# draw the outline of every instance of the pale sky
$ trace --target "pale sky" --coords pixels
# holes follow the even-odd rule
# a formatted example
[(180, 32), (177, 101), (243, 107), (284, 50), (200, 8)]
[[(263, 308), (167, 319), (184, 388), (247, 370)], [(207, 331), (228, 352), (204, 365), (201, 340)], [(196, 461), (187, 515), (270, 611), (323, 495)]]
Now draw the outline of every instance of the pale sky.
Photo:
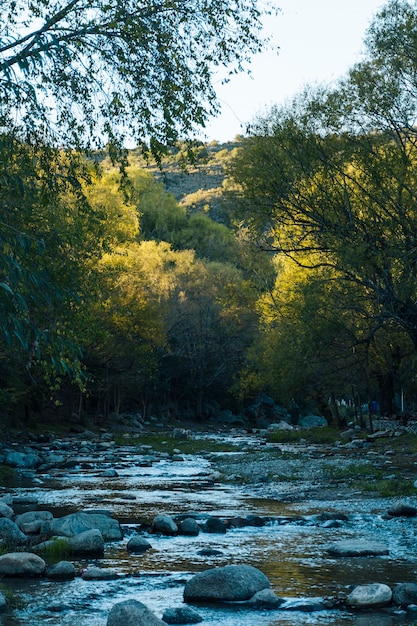
[(282, 10), (279, 15), (265, 22), (266, 29), (280, 48), (278, 52), (268, 51), (255, 57), (251, 65), (252, 77), (245, 75), (234, 76), (228, 85), (218, 85), (217, 92), (222, 108), (222, 113), (205, 128), (206, 140), (216, 139), (222, 142), (233, 139), (238, 134), (243, 134), (247, 123), (271, 105), (282, 103), (300, 91), (305, 84), (328, 83), (342, 76), (360, 57), (365, 31), (377, 11), (386, 4), (384, 0), (277, 0), (277, 6)]

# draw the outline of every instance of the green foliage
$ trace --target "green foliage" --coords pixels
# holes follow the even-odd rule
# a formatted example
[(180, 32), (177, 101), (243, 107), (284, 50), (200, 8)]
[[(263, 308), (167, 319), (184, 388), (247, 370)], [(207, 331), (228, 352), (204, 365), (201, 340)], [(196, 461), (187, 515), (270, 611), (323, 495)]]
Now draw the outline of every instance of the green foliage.
[(228, 73), (243, 69), (252, 55), (263, 47), (262, 18), (266, 4), (253, 0), (198, 2), (181, 0), (148, 2), (128, 0), (98, 1), (93, 6), (85, 0), (72, 0), (63, 5), (55, 0), (47, 3), (43, 0), (6, 0), (2, 5), (0, 52), (1, 108), (0, 126), (5, 127), (15, 126), (14, 119), (28, 138), (48, 137), (59, 144), (90, 148), (107, 138), (117, 144), (125, 134), (131, 134), (142, 144), (148, 136), (148, 145), (155, 154), (160, 153), (166, 143), (172, 143), (180, 136), (188, 136), (198, 126), (204, 125), (209, 115), (218, 109), (211, 76), (214, 69), (226, 68)]
[[(417, 221), (415, 209), (417, 161), (415, 123), (417, 108), (415, 65), (409, 54), (417, 33), (416, 7), (404, 2), (390, 2), (380, 13), (367, 34), (368, 56), (332, 89), (325, 88), (307, 89), (284, 108), (273, 107), (269, 114), (253, 125), (253, 135), (244, 141), (230, 169), (235, 181), (234, 193), (237, 201), (235, 219), (244, 224), (260, 247), (286, 257), (300, 269), (292, 284), (290, 306), (280, 297), (280, 276), (269, 298), (275, 312), (269, 319), (265, 339), (268, 363), (273, 362), (276, 351), (279, 364), (273, 382), (293, 395), (305, 374), (321, 393), (344, 393), (341, 373), (367, 400), (379, 384), (379, 394), (391, 397), (382, 410), (392, 412), (393, 385), (409, 385), (409, 393), (414, 393), (411, 382), (415, 367), (417, 299), (416, 244)], [(286, 374), (283, 366), (285, 352), (288, 365)], [(317, 375), (328, 382), (324, 387)]]

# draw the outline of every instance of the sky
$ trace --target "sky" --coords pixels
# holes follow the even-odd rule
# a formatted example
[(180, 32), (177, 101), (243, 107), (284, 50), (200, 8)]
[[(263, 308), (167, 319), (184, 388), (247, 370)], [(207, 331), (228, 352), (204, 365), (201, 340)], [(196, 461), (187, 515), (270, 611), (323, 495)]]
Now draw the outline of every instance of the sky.
[(232, 140), (237, 134), (244, 134), (246, 126), (257, 114), (265, 112), (272, 104), (281, 104), (300, 91), (307, 84), (328, 83), (341, 77), (360, 57), (365, 32), (376, 12), (386, 3), (382, 0), (277, 0), (277, 6), (282, 10), (278, 16), (265, 19), (265, 32), (271, 35), (279, 50), (270, 50), (254, 57), (251, 66), (251, 76), (244, 74), (234, 76), (228, 84), (222, 86), (220, 76), (215, 88), (221, 105), (221, 114), (208, 123), (201, 139), (223, 141)]

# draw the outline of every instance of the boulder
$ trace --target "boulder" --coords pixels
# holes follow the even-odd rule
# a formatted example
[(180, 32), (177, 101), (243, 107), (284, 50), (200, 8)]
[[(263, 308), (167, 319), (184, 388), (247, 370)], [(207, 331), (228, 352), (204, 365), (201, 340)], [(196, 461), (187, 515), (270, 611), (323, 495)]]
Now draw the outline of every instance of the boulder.
[(299, 419), (298, 424), (300, 427), (306, 429), (318, 427), (323, 427), (328, 425), (327, 419), (322, 416), (316, 415), (308, 415)]
[(334, 543), (327, 546), (327, 551), (331, 556), (346, 557), (373, 556), (389, 555), (388, 547), (386, 545), (376, 542), (361, 540), (346, 540)]
[(10, 467), (22, 469), (35, 469), (42, 464), (42, 460), (37, 454), (33, 453), (26, 453), (15, 451), (9, 451), (6, 455), (4, 463)]
[(417, 604), (417, 583), (400, 583), (395, 586), (393, 592), (393, 599), (394, 603), (403, 607)]
[(245, 565), (228, 565), (223, 567), (219, 567), (204, 571), (195, 575), (186, 583), (184, 591), (184, 601), (189, 602), (214, 602), (219, 600), (224, 601), (241, 601), (248, 600), (254, 596), (257, 592), (270, 587), (269, 579), (259, 570), (253, 566)]
[(47, 568), (46, 574), (48, 578), (55, 580), (70, 580), (74, 578), (76, 573), (75, 567), (71, 562), (67, 561), (61, 561), (54, 564)]
[(165, 610), (161, 620), (169, 624), (192, 624), (199, 623), (203, 621), (203, 619), (196, 611), (189, 607), (182, 607), (178, 608), (169, 608)]
[(374, 583), (372, 584), (360, 585), (354, 588), (347, 598), (346, 603), (347, 601), (348, 606), (358, 608), (368, 608), (384, 606), (390, 603), (392, 598), (392, 590), (388, 585), (379, 583)]
[(399, 502), (389, 508), (387, 512), (389, 516), (394, 517), (413, 517), (417, 516), (417, 508), (411, 505), (406, 502)]
[(13, 517), (14, 513), (13, 509), (9, 506), (3, 502), (0, 502), (0, 517), (4, 517), (10, 519)]
[(44, 534), (50, 531), (51, 523), (53, 519), (52, 513), (48, 511), (29, 511), (15, 517), (15, 522), (22, 532), (29, 534), (38, 534), (36, 533)]
[(192, 518), (186, 518), (179, 523), (179, 532), (181, 535), (192, 536), (198, 536), (200, 529), (198, 523)]
[(218, 518), (212, 517), (208, 517), (204, 526), (204, 532), (210, 533), (225, 534), (227, 530), (226, 525), (224, 521)]
[(27, 537), (13, 521), (7, 518), (0, 518), (0, 540), (18, 545), (25, 545), (28, 541)]
[(92, 555), (101, 555), (104, 551), (104, 541), (100, 531), (97, 529), (91, 529), (69, 538), (66, 542), (71, 553), (75, 554)]
[(135, 554), (139, 554), (143, 553), (152, 548), (151, 544), (148, 541), (138, 534), (134, 534), (129, 540), (126, 547), (127, 551)]
[(153, 519), (152, 526), (152, 532), (159, 533), (166, 535), (175, 535), (178, 531), (178, 527), (177, 525), (171, 516), (163, 514), (159, 514)]
[(107, 626), (166, 626), (166, 623), (158, 618), (143, 604), (135, 600), (127, 600), (114, 605), (110, 611), (107, 621)]
[(51, 524), (51, 533), (58, 536), (71, 537), (84, 532), (88, 530), (95, 529), (99, 530), (105, 542), (106, 541), (117, 541), (122, 539), (123, 535), (120, 523), (107, 515), (99, 513), (95, 513), (77, 512), (54, 520)]
[(0, 576), (14, 576), (25, 577), (40, 576), (45, 572), (46, 564), (42, 558), (33, 553), (25, 552), (17, 552), (15, 553), (7, 553), (1, 556), (0, 557)]

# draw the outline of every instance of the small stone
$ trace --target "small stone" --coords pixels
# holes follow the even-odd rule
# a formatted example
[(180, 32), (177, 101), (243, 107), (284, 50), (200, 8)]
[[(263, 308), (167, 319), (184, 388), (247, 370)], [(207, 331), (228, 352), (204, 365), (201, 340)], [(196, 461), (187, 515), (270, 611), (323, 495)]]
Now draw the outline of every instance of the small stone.
[(194, 610), (189, 607), (182, 607), (178, 608), (169, 608), (165, 610), (161, 620), (169, 624), (193, 624), (202, 622), (203, 618)]
[(354, 588), (347, 598), (347, 604), (352, 607), (363, 608), (370, 607), (383, 606), (389, 604), (392, 598), (392, 591), (388, 585), (379, 583), (372, 583), (374, 584), (361, 585)]

